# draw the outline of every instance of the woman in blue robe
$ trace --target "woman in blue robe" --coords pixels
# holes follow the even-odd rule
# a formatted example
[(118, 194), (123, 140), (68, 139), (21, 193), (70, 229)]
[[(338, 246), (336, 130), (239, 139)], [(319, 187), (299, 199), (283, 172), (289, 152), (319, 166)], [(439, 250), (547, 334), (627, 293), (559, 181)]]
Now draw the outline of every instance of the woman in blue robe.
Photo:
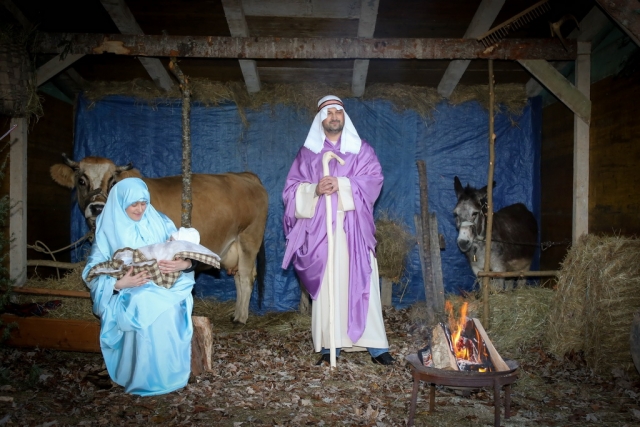
[[(164, 260), (158, 262), (161, 272), (183, 271), (170, 289), (163, 288), (150, 281), (146, 271), (135, 274), (131, 270), (121, 279), (102, 274), (86, 284), (90, 287), (94, 314), (101, 319), (100, 344), (109, 375), (114, 382), (124, 387), (125, 392), (143, 396), (149, 396), (168, 393), (183, 387), (187, 384), (190, 372), (191, 341), (193, 330), (191, 315), (193, 304), (192, 290), (195, 279), (190, 260)], [(146, 184), (138, 178), (128, 178), (119, 182), (112, 188), (102, 213), (98, 216), (95, 237), (87, 263), (82, 275), (85, 280), (92, 267), (99, 263), (111, 260), (115, 251), (127, 247), (134, 249), (147, 245), (166, 241), (177, 228), (168, 217), (154, 209), (150, 202), (150, 195)]]

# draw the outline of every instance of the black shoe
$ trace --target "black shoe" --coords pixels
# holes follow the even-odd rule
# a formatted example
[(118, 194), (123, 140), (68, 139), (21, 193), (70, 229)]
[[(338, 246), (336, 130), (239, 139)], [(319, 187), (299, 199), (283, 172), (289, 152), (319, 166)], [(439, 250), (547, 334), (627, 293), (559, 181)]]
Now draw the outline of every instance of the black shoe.
[(376, 364), (388, 365), (392, 365), (395, 363), (395, 359), (387, 352), (385, 352), (376, 357), (371, 357), (373, 363)]
[[(330, 364), (330, 354), (328, 353), (325, 354), (322, 354), (321, 357), (315, 365), (318, 366), (322, 365), (324, 361)], [(337, 356), (336, 359), (337, 361)]]

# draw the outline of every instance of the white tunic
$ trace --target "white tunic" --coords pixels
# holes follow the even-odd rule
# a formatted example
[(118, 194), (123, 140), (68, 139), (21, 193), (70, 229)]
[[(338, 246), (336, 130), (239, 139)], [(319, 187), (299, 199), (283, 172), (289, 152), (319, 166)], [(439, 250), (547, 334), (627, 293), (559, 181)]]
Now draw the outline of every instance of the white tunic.
[[(334, 237), (334, 295), (335, 305), (333, 322), (334, 326), (335, 348), (341, 348), (345, 351), (361, 351), (367, 348), (388, 348), (388, 344), (383, 319), (380, 295), (380, 287), (377, 262), (373, 252), (369, 253), (372, 270), (370, 281), (370, 293), (369, 304), (365, 328), (363, 334), (357, 342), (353, 343), (347, 333), (349, 284), (349, 254), (346, 234), (344, 230), (344, 212), (355, 209), (349, 179), (345, 177), (339, 177), (338, 205), (336, 223), (336, 231)], [(315, 351), (320, 351), (322, 347), (327, 349), (331, 348), (329, 328), (329, 278), (325, 273), (318, 298), (312, 304), (312, 335)], [(302, 183), (296, 191), (296, 218), (309, 218), (313, 217), (319, 197), (315, 196), (316, 184)]]

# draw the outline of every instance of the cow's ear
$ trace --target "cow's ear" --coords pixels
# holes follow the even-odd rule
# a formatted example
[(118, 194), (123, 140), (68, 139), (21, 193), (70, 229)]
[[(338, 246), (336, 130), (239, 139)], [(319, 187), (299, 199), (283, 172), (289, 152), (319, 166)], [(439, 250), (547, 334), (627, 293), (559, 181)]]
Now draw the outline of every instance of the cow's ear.
[(73, 189), (75, 185), (74, 176), (74, 170), (70, 167), (64, 164), (54, 164), (50, 169), (50, 174), (53, 180), (60, 185), (68, 188)]
[(142, 178), (140, 171), (134, 168), (134, 169), (119, 171), (121, 172), (117, 172), (117, 179), (120, 180), (127, 178), (131, 178), (133, 177), (138, 178)]

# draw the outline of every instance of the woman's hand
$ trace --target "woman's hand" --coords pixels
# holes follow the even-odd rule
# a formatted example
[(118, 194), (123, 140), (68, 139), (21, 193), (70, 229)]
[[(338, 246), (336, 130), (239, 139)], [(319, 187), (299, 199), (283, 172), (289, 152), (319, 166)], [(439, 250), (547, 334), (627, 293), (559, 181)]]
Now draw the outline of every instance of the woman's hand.
[(162, 260), (158, 261), (158, 265), (161, 273), (165, 274), (180, 271), (187, 269), (191, 267), (191, 261), (187, 259), (187, 260), (179, 258), (175, 260)]
[(150, 277), (147, 271), (142, 271), (134, 276), (133, 271), (133, 267), (131, 267), (125, 276), (118, 280), (116, 282), (114, 286), (116, 290), (127, 288), (139, 287), (149, 282)]
[(323, 195), (328, 195), (332, 194), (338, 190), (338, 181), (337, 177), (330, 176), (326, 176), (321, 179), (318, 184), (316, 188), (316, 193), (318, 196)]

